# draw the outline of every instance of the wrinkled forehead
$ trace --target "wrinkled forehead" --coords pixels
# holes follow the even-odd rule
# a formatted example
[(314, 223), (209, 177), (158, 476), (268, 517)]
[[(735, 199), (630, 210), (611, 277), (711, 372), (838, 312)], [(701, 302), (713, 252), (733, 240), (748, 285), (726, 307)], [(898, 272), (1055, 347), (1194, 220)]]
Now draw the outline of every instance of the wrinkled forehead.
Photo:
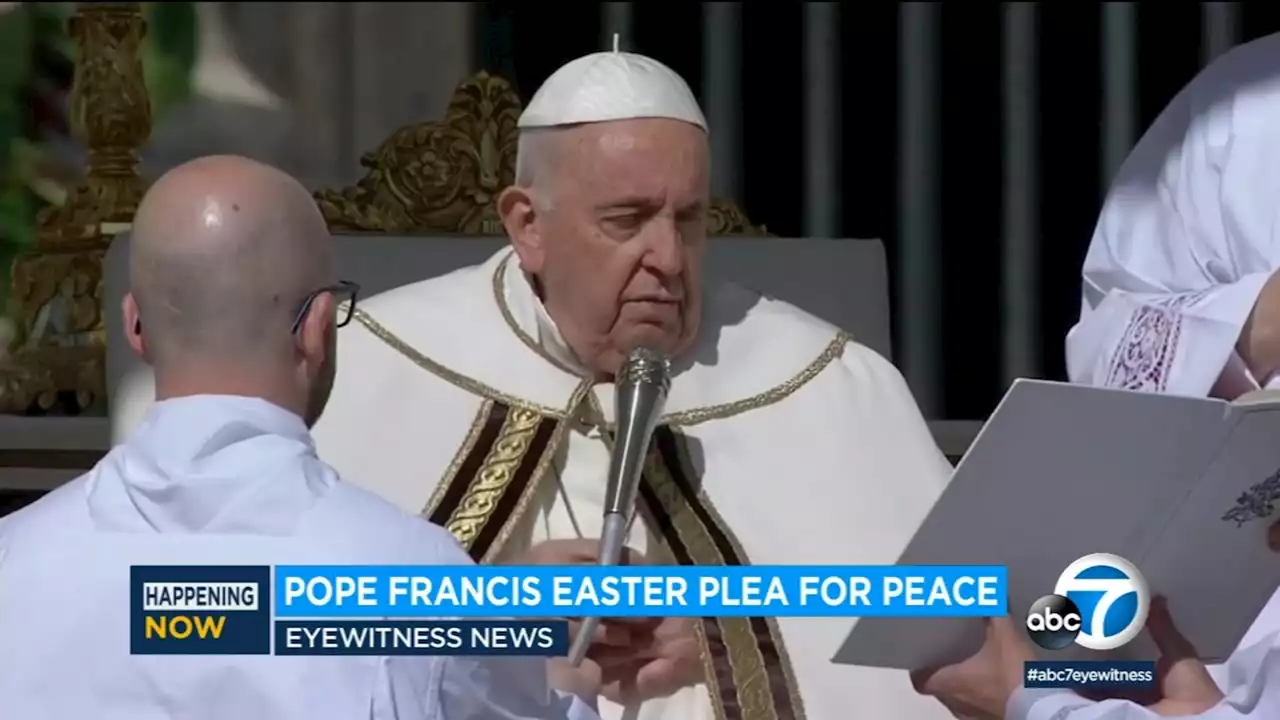
[(617, 195), (660, 198), (683, 202), (706, 194), (708, 187), (709, 148), (706, 133), (699, 127), (682, 121), (660, 118), (647, 118), (586, 124), (569, 130), (563, 139), (566, 143), (563, 169), (576, 190), (597, 199)]

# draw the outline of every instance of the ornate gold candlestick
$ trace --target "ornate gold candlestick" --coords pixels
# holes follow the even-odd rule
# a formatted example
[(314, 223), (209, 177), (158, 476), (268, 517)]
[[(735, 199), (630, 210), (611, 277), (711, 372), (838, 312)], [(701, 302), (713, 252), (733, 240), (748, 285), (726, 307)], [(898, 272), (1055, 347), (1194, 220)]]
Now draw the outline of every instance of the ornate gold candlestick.
[(17, 307), (17, 336), (12, 347), (0, 359), (0, 414), (75, 413), (105, 409), (105, 341), (102, 314), (102, 262), (113, 236), (128, 228), (146, 186), (138, 173), (139, 151), (151, 132), (151, 110), (141, 62), (141, 45), (146, 29), (140, 2), (79, 2), (69, 28), (78, 49), (70, 105), (72, 132), (88, 149), (88, 171), (62, 207), (45, 209), (39, 216), (37, 245), (13, 260), (12, 285)]

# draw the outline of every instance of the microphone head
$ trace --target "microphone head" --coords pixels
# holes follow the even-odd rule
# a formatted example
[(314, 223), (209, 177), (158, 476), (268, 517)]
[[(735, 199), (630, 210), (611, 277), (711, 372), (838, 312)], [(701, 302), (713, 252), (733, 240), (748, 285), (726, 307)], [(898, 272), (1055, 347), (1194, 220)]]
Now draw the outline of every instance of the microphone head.
[(664, 396), (669, 389), (670, 383), (670, 362), (664, 355), (649, 348), (640, 347), (635, 349), (627, 356), (617, 377), (617, 386), (638, 385), (653, 386), (659, 388)]

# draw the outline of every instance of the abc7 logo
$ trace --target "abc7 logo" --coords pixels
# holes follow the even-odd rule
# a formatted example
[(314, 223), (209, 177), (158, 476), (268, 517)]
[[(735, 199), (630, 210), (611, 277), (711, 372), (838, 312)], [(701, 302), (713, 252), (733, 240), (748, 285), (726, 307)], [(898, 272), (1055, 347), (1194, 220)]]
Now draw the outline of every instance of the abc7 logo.
[(1042, 597), (1031, 606), (1026, 619), (1027, 634), (1040, 647), (1052, 650), (1064, 649), (1073, 643), (1089, 649), (1103, 651), (1119, 648), (1131, 641), (1144, 627), (1150, 602), (1149, 591), (1144, 579), (1134, 566), (1126, 560), (1110, 554), (1094, 554), (1075, 560), (1060, 576), (1053, 594)]

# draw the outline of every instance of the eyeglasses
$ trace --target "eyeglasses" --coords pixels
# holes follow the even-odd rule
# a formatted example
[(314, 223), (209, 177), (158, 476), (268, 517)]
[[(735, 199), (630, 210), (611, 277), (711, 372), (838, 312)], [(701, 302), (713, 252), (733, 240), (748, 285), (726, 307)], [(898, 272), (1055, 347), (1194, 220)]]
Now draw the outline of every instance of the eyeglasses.
[(297, 333), (309, 312), (316, 298), (325, 293), (333, 295), (336, 303), (336, 327), (341, 328), (347, 325), (353, 317), (360, 286), (356, 283), (348, 281), (339, 281), (337, 284), (320, 288), (307, 295), (304, 299), (290, 330), (291, 333)]

